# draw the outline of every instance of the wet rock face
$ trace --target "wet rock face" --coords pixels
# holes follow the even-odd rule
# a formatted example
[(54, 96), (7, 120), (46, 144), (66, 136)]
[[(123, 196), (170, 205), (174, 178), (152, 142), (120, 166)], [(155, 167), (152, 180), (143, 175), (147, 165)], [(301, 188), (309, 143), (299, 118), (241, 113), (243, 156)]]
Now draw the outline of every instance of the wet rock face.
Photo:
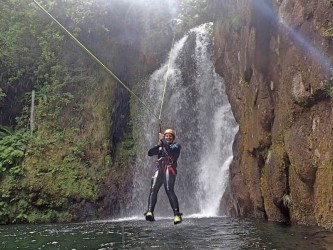
[(239, 216), (261, 217), (269, 220), (309, 224), (316, 224), (329, 228), (333, 228), (333, 199), (332, 102), (331, 97), (327, 94), (330, 84), (329, 64), (333, 57), (333, 35), (329, 32), (333, 25), (333, 4), (329, 1), (307, 0), (253, 1), (226, 1), (214, 1), (215, 16), (214, 41), (216, 71), (225, 78), (228, 96), (236, 119), (241, 127), (234, 144), (234, 160), (230, 167), (230, 180), (221, 207), (228, 215)]

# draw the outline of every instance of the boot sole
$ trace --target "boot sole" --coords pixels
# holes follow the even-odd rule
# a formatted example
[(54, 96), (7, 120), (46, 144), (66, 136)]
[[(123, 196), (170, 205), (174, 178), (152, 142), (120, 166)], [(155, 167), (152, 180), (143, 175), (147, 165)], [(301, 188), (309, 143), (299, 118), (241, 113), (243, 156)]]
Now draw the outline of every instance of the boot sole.
[(146, 216), (146, 220), (148, 221), (152, 221), (151, 222), (155, 221), (154, 217), (150, 216)]
[(174, 221), (174, 225), (179, 224), (183, 221), (182, 220), (180, 221)]

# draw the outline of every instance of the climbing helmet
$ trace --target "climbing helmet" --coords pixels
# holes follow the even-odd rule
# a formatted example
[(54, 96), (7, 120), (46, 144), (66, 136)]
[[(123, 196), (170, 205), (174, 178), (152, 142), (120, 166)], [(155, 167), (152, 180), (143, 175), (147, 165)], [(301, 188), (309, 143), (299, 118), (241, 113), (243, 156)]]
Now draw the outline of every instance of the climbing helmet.
[(166, 129), (164, 132), (164, 136), (167, 134), (172, 134), (175, 139), (176, 135), (176, 131), (173, 129)]

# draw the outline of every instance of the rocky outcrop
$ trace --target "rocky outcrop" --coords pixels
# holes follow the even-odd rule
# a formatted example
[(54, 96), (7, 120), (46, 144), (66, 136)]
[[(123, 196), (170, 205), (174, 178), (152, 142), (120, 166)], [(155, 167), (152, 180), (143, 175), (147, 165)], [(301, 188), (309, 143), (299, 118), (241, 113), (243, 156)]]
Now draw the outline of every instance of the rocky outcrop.
[(332, 121), (333, 117), (331, 92), (333, 83), (332, 76), (329, 70), (333, 55), (333, 7), (331, 1), (312, 0), (278, 1), (273, 2), (264, 0), (246, 1), (225, 0), (227, 1), (215, 1), (215, 26), (214, 30), (215, 44), (216, 71), (225, 78), (228, 96), (236, 119), (240, 126), (234, 145), (234, 160), (230, 167), (229, 185), (222, 201), (222, 207), (227, 214), (234, 216), (244, 216), (264, 218), (274, 221), (308, 224), (316, 224), (329, 228), (333, 228), (333, 143)]

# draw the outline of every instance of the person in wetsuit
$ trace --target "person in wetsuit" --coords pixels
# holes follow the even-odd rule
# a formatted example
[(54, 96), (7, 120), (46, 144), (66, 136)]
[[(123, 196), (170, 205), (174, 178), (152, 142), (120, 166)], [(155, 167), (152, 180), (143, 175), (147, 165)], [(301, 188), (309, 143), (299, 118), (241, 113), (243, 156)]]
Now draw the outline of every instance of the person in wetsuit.
[(153, 156), (157, 155), (158, 159), (156, 162), (156, 169), (151, 181), (151, 185), (150, 192), (148, 200), (148, 209), (145, 215), (146, 220), (150, 221), (154, 221), (154, 214), (153, 214), (157, 200), (157, 195), (160, 188), (163, 184), (168, 197), (169, 201), (174, 213), (174, 224), (182, 223), (182, 215), (179, 211), (179, 206), (178, 199), (174, 191), (174, 187), (177, 173), (177, 160), (179, 157), (181, 148), (180, 144), (174, 142), (176, 134), (175, 130), (171, 129), (167, 129), (163, 134), (159, 132), (159, 143), (153, 147), (148, 151), (148, 156)]

